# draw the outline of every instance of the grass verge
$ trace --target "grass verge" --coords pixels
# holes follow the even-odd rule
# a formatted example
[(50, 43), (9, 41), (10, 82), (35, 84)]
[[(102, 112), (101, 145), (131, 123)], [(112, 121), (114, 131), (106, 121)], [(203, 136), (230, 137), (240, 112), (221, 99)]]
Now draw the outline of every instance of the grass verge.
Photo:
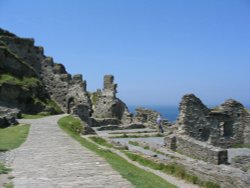
[(233, 148), (250, 148), (250, 144), (236, 144), (231, 147)]
[(152, 160), (146, 158), (137, 154), (129, 152), (124, 152), (131, 160), (135, 161), (144, 166), (146, 166), (156, 170), (159, 170), (167, 174), (174, 175), (174, 176), (185, 180), (194, 184), (196, 184), (202, 187), (209, 188), (219, 188), (221, 187), (217, 184), (209, 181), (203, 181), (196, 176), (188, 173), (183, 167), (175, 163), (169, 164), (158, 163)]
[(42, 114), (38, 113), (40, 114), (33, 114), (35, 115), (31, 114), (23, 114), (22, 113), (21, 118), (26, 119), (37, 119), (42, 118), (50, 115), (46, 114), (40, 113)]
[(96, 136), (92, 136), (88, 138), (92, 139), (91, 140), (100, 145), (111, 148), (113, 147), (113, 145), (109, 143), (104, 139), (100, 137)]
[(154, 173), (147, 172), (135, 166), (128, 162), (124, 159), (116, 154), (115, 154), (109, 150), (102, 149), (97, 146), (96, 144), (92, 143), (81, 137), (78, 131), (78, 127), (80, 123), (80, 121), (70, 116), (69, 116), (61, 118), (58, 122), (59, 126), (67, 133), (73, 138), (79, 142), (80, 144), (94, 152), (98, 155), (102, 157), (111, 165), (113, 169), (119, 172), (123, 177), (129, 181), (137, 188), (150, 188), (154, 187), (163, 188), (173, 188), (177, 187), (167, 182), (163, 179), (153, 174)]
[(0, 164), (0, 175), (3, 174), (7, 174), (12, 170), (6, 167), (1, 163)]
[(8, 182), (10, 183), (4, 184), (4, 187), (6, 188), (14, 188), (14, 186), (12, 182)]
[(21, 124), (20, 125), (9, 127), (4, 129), (0, 129), (0, 151), (6, 151), (17, 148), (25, 141), (28, 135), (29, 130), (30, 126), (31, 125)]

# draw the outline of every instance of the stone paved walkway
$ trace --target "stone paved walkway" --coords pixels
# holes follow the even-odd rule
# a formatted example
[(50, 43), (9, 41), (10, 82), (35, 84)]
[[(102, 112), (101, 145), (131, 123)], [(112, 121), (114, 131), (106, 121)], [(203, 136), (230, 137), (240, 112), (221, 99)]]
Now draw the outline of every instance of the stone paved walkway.
[(17, 188), (93, 188), (101, 188), (105, 187), (110, 188), (118, 188), (116, 187), (126, 188), (133, 187), (130, 182), (122, 178), (120, 174), (112, 169), (110, 165), (106, 163), (103, 159), (97, 156), (92, 152), (82, 146), (71, 138), (58, 127), (57, 123), (58, 119), (62, 117), (62, 115), (57, 116), (52, 116), (40, 119), (32, 120), (20, 120), (21, 123), (27, 123), (32, 125), (30, 131), (27, 141), (22, 146), (16, 150), (16, 157), (13, 162), (12, 166), (13, 170), (12, 174), (15, 178), (13, 179), (14, 187)]

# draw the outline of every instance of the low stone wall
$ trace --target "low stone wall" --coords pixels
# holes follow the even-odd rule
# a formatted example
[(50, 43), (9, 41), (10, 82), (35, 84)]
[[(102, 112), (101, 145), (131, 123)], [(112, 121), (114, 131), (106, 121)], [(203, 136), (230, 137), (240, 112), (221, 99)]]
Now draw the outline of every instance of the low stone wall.
[[(140, 147), (147, 147), (151, 149), (149, 150), (156, 150), (162, 154), (165, 154), (168, 158), (169, 156), (169, 160), (156, 158), (154, 157), (150, 157), (150, 159), (160, 162), (158, 163), (171, 164), (177, 164), (182, 166), (186, 171), (186, 173), (196, 176), (200, 179), (204, 181), (208, 181), (213, 182), (217, 184), (222, 188), (243, 188), (250, 187), (250, 175), (249, 171), (247, 172), (241, 170), (241, 169), (233, 167), (230, 165), (217, 165), (206, 162), (199, 160), (190, 158), (184, 155), (182, 155), (176, 152), (171, 151), (151, 143), (146, 143), (142, 141), (138, 141)], [(146, 155), (148, 159), (149, 157), (150, 156), (148, 156)]]
[(91, 118), (91, 127), (98, 127), (110, 125), (120, 125), (121, 123), (121, 121), (115, 118)]
[(228, 155), (227, 150), (221, 149), (217, 147), (215, 147), (204, 142), (198, 141), (194, 139), (187, 136), (177, 135), (179, 136), (173, 135), (169, 136), (165, 138), (165, 143), (167, 147), (180, 153), (191, 157), (197, 159), (205, 161), (211, 163), (219, 165), (220, 164), (228, 164)]

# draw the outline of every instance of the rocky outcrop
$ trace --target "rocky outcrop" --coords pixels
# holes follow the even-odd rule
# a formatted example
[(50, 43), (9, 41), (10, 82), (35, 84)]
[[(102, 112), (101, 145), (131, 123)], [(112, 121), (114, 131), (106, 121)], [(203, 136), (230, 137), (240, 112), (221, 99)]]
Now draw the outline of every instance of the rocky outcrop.
[(16, 118), (20, 118), (21, 115), (20, 110), (19, 110), (15, 108), (11, 108), (0, 106), (0, 128), (5, 128), (11, 125), (16, 125), (18, 123), (16, 119)]
[(91, 107), (91, 103), (86, 90), (86, 81), (83, 80), (81, 75), (76, 75), (72, 77), (66, 70), (63, 64), (55, 63), (52, 58), (44, 55), (43, 47), (35, 46), (34, 39), (21, 38), (4, 30), (0, 29), (0, 101), (10, 104), (20, 109), (25, 113), (37, 113), (45, 111), (52, 113), (58, 113), (63, 112), (76, 115), (88, 123)]
[(43, 111), (53, 113), (57, 111), (55, 103), (51, 99), (49, 95), (46, 91), (39, 75), (40, 71), (38, 68), (38, 62), (43, 55), (39, 50), (40, 48), (34, 46), (34, 39), (23, 39), (16, 36), (6, 31), (1, 30), (0, 33), (0, 102), (19, 108), (23, 113), (28, 113), (33, 114), (38, 113)]

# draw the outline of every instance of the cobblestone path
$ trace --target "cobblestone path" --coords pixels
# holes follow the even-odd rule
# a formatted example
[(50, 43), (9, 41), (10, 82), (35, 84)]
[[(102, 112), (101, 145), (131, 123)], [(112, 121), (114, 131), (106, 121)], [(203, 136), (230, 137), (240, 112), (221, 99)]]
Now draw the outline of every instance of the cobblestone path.
[(16, 157), (15, 158), (12, 165), (13, 170), (12, 174), (15, 178), (13, 179), (14, 187), (17, 188), (90, 188), (115, 188), (120, 187), (124, 188), (133, 187), (130, 182), (122, 178), (120, 174), (112, 169), (110, 165), (106, 161), (82, 146), (61, 130), (57, 124), (57, 122), (63, 115), (54, 116), (33, 120), (20, 120), (21, 123), (26, 123), (31, 124), (30, 132), (26, 142), (19, 148), (15, 152)]

